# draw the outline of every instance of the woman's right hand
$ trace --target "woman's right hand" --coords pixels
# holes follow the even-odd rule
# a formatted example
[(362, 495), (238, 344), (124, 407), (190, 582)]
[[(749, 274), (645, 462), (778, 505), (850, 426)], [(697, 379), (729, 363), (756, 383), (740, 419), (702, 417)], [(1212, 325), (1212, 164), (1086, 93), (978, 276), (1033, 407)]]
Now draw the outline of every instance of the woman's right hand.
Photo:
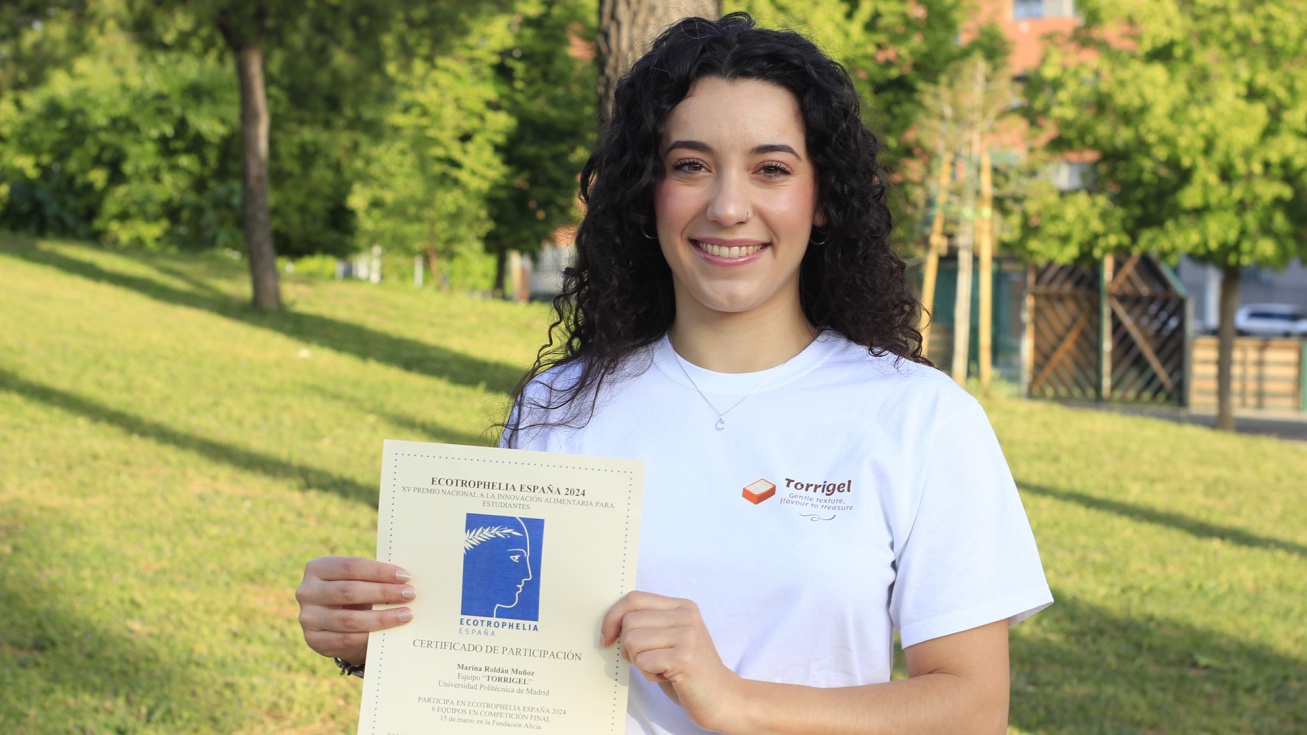
[(412, 576), (401, 567), (365, 558), (330, 556), (313, 559), (306, 565), (303, 580), (295, 592), (300, 608), (299, 619), (307, 645), (323, 656), (338, 658), (352, 664), (361, 665), (366, 661), (368, 632), (395, 627), (411, 620), (412, 612), (406, 607), (372, 610), (375, 604), (402, 604), (415, 598), (414, 587), (406, 584)]

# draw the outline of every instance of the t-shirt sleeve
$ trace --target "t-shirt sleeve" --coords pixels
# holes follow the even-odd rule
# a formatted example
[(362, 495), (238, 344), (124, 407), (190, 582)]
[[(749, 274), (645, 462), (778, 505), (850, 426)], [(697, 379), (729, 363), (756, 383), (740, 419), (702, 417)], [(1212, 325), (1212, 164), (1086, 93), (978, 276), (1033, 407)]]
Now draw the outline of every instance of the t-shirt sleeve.
[(889, 611), (904, 647), (1005, 619), (1012, 625), (1038, 612), (1053, 601), (1042, 567), (1035, 540), (1014, 481), (988, 419), (979, 404), (966, 395), (961, 407), (936, 425), (933, 435), (924, 437), (929, 446), (923, 484), (907, 537), (896, 551), (896, 567)]
[(549, 451), (547, 439), (549, 434), (547, 427), (539, 425), (541, 410), (524, 409), (524, 399), (519, 398), (512, 407), (499, 441), (499, 447), (539, 451)]
[(566, 424), (577, 406), (577, 400), (568, 401), (563, 399), (575, 386), (577, 367), (574, 363), (566, 366), (555, 366), (530, 381), (514, 402), (499, 441), (499, 447), (540, 451), (561, 451), (555, 445), (560, 429), (559, 422)]

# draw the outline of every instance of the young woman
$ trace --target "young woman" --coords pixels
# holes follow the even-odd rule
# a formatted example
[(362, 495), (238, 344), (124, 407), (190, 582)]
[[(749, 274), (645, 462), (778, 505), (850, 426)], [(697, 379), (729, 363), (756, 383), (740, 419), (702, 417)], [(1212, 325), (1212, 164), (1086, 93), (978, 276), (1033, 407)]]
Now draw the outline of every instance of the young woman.
[[(501, 443), (518, 448), (646, 459), (646, 485), (636, 591), (616, 601), (601, 624), (605, 644), (618, 640), (634, 669), (628, 733), (1004, 733), (1008, 706), (1008, 627), (1052, 602), (1021, 501), (991, 429), (978, 403), (920, 357), (916, 304), (889, 243), (891, 223), (876, 157), (878, 142), (861, 122), (858, 98), (844, 70), (798, 34), (760, 29), (739, 13), (715, 22), (688, 18), (667, 30), (617, 87), (612, 119), (581, 177), (587, 214), (577, 234), (577, 264), (568, 274), (551, 340), (520, 387)], [(371, 605), (414, 599), (404, 571), (378, 561), (332, 557), (310, 561), (298, 593), (306, 641), (315, 651), (358, 665), (366, 658), (366, 633), (410, 620), (407, 608), (371, 611)], [(894, 631), (898, 631), (910, 678), (890, 683)]]

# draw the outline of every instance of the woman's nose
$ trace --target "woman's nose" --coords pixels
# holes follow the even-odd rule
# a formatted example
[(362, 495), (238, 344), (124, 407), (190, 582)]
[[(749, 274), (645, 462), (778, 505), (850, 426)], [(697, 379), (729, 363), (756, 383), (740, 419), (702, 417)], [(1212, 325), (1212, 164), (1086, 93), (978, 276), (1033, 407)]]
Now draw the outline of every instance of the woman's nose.
[(724, 226), (731, 226), (746, 222), (750, 219), (749, 206), (744, 183), (734, 176), (724, 176), (719, 178), (712, 192), (712, 197), (708, 207), (707, 216), (713, 221)]

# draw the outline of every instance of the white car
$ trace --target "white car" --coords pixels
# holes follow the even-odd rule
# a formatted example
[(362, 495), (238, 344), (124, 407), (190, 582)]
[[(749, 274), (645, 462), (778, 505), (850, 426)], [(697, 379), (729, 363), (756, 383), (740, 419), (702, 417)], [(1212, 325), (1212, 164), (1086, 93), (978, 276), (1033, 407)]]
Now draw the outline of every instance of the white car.
[(1235, 327), (1238, 334), (1268, 337), (1287, 337), (1307, 335), (1307, 308), (1291, 304), (1248, 304), (1237, 308), (1235, 316)]

